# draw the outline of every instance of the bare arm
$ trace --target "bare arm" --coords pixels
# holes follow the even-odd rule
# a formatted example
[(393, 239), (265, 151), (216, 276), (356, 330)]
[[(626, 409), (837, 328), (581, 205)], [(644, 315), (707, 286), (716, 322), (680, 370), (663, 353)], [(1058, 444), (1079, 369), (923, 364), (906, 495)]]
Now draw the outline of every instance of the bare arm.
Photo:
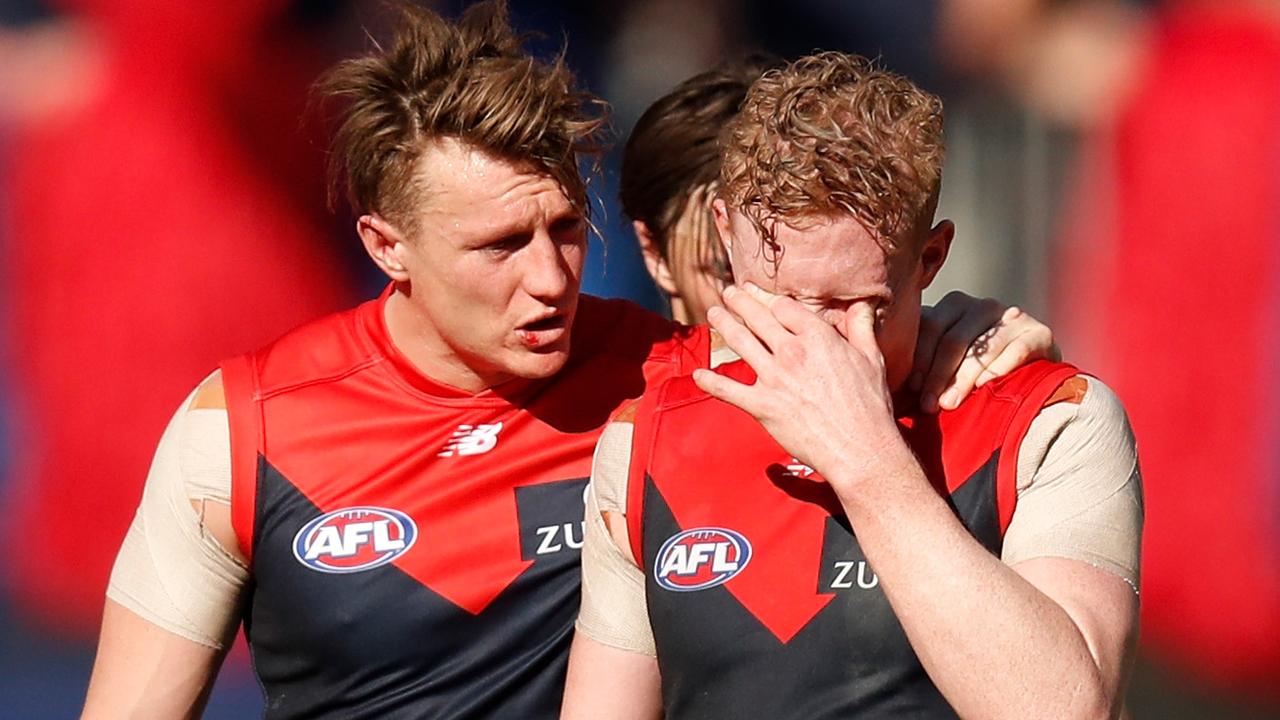
[[(161, 618), (149, 619), (108, 597), (96, 656), (81, 720), (129, 717), (165, 718), (196, 718), (200, 716), (228, 646), (227, 640), (238, 624), (238, 611), (228, 611), (220, 642), (197, 641), (160, 626)], [(236, 547), (230, 523), (230, 508), (222, 503), (204, 502), (203, 512), (204, 524), (221, 543)], [(140, 609), (148, 605), (131, 604)]]
[(1010, 567), (997, 560), (973, 539), (919, 471), (903, 462), (894, 482), (854, 484), (839, 492), (863, 549), (918, 656), (939, 689), (961, 716), (1090, 718), (1113, 717), (1119, 712), (1121, 691), (1136, 638), (1138, 599), (1132, 588), (1119, 577), (1072, 559), (1038, 558)]
[(662, 717), (660, 678), (656, 657), (615, 648), (593, 640), (582, 633), (577, 633), (574, 639), (571, 650), (565, 698), (561, 716), (562, 720), (597, 720), (602, 717), (614, 720), (656, 720)]
[(188, 640), (159, 627), (113, 601), (107, 600), (102, 630), (82, 718), (88, 720), (129, 717), (166, 718), (198, 718), (206, 702), (225, 651)]
[(785, 448), (822, 473), (838, 494), (864, 550), (919, 657), (937, 686), (962, 717), (1110, 717), (1119, 712), (1121, 691), (1136, 632), (1137, 597), (1122, 579), (1078, 561), (1059, 558), (1034, 558), (1010, 567), (988, 553), (973, 539), (930, 484), (895, 426), (869, 306), (863, 303), (837, 332), (791, 300), (774, 298), (765, 305), (741, 291), (729, 291), (725, 302), (746, 324), (721, 311), (709, 318), (728, 343), (750, 362), (759, 376), (755, 386), (746, 386), (702, 370), (694, 376), (703, 389), (753, 414)]

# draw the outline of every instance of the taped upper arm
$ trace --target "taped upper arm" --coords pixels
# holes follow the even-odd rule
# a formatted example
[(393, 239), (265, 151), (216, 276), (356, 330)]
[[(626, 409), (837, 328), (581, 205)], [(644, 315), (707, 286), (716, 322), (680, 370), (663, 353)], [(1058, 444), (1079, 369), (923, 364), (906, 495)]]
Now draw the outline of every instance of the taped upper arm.
[(216, 373), (187, 398), (172, 418), (159, 443), (143, 492), (143, 497), (116, 559), (107, 593), (112, 600), (151, 623), (175, 635), (212, 648), (224, 648), (236, 630), (240, 616), (241, 593), (249, 575), (230, 526), (230, 448), (225, 408), (218, 407), (217, 394), (210, 389)]
[(578, 631), (598, 642), (622, 650), (649, 655), (656, 655), (646, 607), (644, 574), (631, 557), (625, 513), (632, 434), (631, 416), (624, 411), (606, 428), (599, 441), (593, 463), (592, 480), (588, 491), (582, 559), (582, 603), (577, 624)]
[(1034, 420), (1018, 451), (1018, 501), (1003, 543), (1002, 559), (1040, 592), (1055, 602), (1070, 618), (1086, 644), (1110, 698), (1118, 697), (1136, 649), (1139, 601), (1137, 590), (1143, 512), (1135, 442), (1123, 409), (1112, 391), (1097, 379), (1076, 376), (1058, 388)]
[(246, 562), (231, 521), (231, 497), (230, 441), (225, 394), (220, 371), (216, 371), (198, 386), (190, 403), (183, 424), (183, 434), (180, 444), (180, 457), (182, 474), (192, 506), (200, 517), (202, 525), (226, 552), (243, 566)]
[(629, 542), (627, 524), (625, 520), (628, 479), (634, 430), (634, 419), (639, 402), (626, 406), (602, 432), (593, 457), (591, 491), (597, 499), (601, 518), (618, 548), (629, 553)]
[(1139, 580), (1141, 534), (1144, 510), (1135, 441), (1123, 409), (1113, 392), (1096, 378), (1074, 378), (1054, 395), (1062, 400), (1046, 407), (1036, 418), (1022, 444), (1018, 464), (1018, 501), (1003, 544), (1002, 558), (1011, 565), (1039, 557), (1058, 557), (1080, 561), (1122, 578), (1136, 590)]

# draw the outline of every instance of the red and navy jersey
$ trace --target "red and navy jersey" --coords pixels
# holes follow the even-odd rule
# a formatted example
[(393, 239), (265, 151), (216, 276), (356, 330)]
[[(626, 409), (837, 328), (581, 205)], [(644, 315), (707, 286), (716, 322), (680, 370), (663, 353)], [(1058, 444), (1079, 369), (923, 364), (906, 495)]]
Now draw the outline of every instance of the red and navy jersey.
[[(749, 414), (700, 392), (690, 378), (678, 378), (645, 395), (636, 414), (627, 510), (632, 550), (646, 574), (646, 597), (661, 672), (663, 700), (667, 718), (758, 717), (776, 719), (955, 717), (954, 712), (927, 676), (858, 544), (855, 532), (830, 486), (779, 446)], [(1035, 415), (1059, 385), (1077, 372), (1069, 366), (1038, 361), (976, 391), (956, 411), (899, 418), (900, 428), (938, 492), (945, 496), (969, 533), (996, 555), (1016, 501), (1017, 449)], [(741, 360), (716, 370), (743, 383), (755, 382), (751, 369)]]
[(556, 377), (505, 395), (501, 388), (472, 395), (438, 385), (421, 374), (391, 345), (383, 319), (383, 298), (303, 327), (271, 345), (221, 366), (232, 427), (232, 523), (253, 571), (244, 623), (256, 669), (265, 691), (268, 718), (552, 718), (558, 715), (572, 625), (579, 605), (579, 551), (583, 537), (583, 497), (596, 438), (614, 410), (653, 383), (707, 361), (707, 332), (684, 330), (627, 302), (581, 298), (569, 362)]

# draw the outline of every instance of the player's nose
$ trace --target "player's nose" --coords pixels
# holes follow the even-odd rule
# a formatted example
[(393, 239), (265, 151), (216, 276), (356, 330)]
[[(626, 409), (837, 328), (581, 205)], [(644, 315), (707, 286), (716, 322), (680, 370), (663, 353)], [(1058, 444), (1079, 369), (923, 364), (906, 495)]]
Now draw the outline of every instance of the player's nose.
[(573, 275), (564, 256), (559, 250), (559, 246), (548, 233), (540, 230), (535, 235), (525, 255), (525, 265), (523, 269), (524, 287), (527, 293), (536, 298), (554, 300), (560, 298), (569, 290)]

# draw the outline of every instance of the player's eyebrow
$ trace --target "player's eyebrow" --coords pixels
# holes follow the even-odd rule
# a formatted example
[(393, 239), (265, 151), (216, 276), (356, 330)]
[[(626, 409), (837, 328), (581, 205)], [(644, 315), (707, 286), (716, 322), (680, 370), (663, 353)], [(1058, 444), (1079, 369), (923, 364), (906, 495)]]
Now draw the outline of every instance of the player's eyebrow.
[(894, 295), (893, 290), (884, 284), (863, 288), (859, 288), (854, 291), (835, 294), (830, 294), (821, 292), (799, 291), (785, 294), (797, 300), (804, 300), (808, 299), (831, 303), (852, 304), (859, 301), (870, 301), (876, 304), (882, 304), (892, 302)]

